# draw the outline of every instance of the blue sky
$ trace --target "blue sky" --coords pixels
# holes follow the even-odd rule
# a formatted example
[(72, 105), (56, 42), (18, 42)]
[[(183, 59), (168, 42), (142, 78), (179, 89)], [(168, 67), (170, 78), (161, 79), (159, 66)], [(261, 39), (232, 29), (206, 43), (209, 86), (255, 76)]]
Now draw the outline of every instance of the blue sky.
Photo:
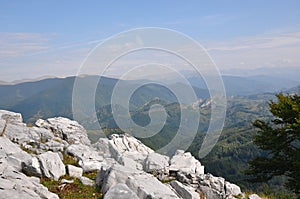
[(1, 71), (0, 80), (10, 81), (15, 79), (30, 78), (46, 75), (66, 76), (75, 74), (80, 64), (89, 51), (101, 40), (128, 29), (151, 26), (174, 29), (190, 36), (197, 40), (206, 48), (221, 70), (236, 68), (278, 67), (287, 66), (300, 67), (299, 57), (300, 35), (300, 1), (293, 0), (281, 1), (261, 1), (257, 0), (249, 1), (215, 1), (140, 1), (34, 1), (30, 0), (26, 1), (2, 0), (0, 4), (0, 63)]

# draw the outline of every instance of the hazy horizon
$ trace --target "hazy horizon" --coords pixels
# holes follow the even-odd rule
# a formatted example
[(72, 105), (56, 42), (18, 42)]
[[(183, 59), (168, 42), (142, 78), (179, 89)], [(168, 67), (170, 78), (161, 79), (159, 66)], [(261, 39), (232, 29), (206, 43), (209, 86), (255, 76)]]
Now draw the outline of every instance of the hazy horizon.
[[(192, 1), (188, 3), (179, 1), (149, 2), (130, 1), (125, 3), (107, 2), (103, 3), (95, 1), (94, 4), (63, 2), (58, 1), (36, 2), (32, 3), (11, 1), (2, 2), (0, 16), (0, 41), (1, 45), (0, 54), (0, 65), (1, 69), (0, 80), (8, 82), (25, 79), (33, 79), (43, 76), (54, 76), (63, 77), (76, 75), (85, 58), (97, 45), (109, 37), (130, 29), (148, 27), (158, 27), (170, 29), (183, 33), (200, 43), (209, 54), (218, 67), (222, 74), (235, 75), (260, 75), (276, 72), (277, 69), (286, 68), (287, 70), (300, 68), (300, 42), (299, 1), (288, 1), (283, 3), (279, 1), (263, 2), (257, 0), (249, 2), (204, 2)], [(135, 63), (135, 58), (115, 67), (116, 71), (121, 71), (128, 66)], [(261, 68), (268, 72), (259, 71)]]

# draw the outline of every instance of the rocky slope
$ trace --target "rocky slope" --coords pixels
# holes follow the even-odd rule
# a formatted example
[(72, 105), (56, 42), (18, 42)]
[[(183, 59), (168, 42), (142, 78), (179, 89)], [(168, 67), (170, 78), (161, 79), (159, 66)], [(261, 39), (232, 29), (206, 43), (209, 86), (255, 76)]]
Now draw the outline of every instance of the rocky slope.
[[(172, 158), (155, 152), (130, 135), (113, 135), (108, 138), (100, 138), (97, 143), (91, 144), (87, 136), (86, 130), (75, 121), (64, 118), (52, 118), (45, 120), (38, 120), (34, 127), (28, 127), (23, 123), (21, 114), (0, 110), (0, 198), (40, 198), (55, 199), (60, 197), (53, 193), (40, 183), (40, 178), (48, 178), (56, 181), (60, 180), (62, 185), (69, 182), (60, 178), (67, 175), (77, 178), (87, 186), (95, 186), (103, 193), (105, 199), (124, 198), (132, 199), (137, 198), (173, 198), (194, 199), (199, 198), (217, 199), (243, 197), (243, 194), (238, 186), (227, 181), (221, 177), (217, 177), (204, 172), (204, 166), (189, 153), (178, 150)], [(90, 171), (98, 171), (97, 177), (94, 181), (81, 174)], [(65, 155), (73, 157), (77, 161), (75, 165), (63, 163)]]

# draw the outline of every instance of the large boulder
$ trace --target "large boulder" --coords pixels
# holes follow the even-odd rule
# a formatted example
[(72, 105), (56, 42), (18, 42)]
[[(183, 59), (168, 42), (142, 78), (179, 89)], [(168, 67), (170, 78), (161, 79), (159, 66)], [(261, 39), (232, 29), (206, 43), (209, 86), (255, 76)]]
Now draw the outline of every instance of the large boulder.
[(143, 167), (144, 165), (144, 169), (146, 172), (158, 174), (160, 173), (164, 173), (168, 174), (169, 166), (169, 158), (170, 157), (166, 156), (156, 153), (151, 153), (146, 157)]
[(171, 158), (170, 163), (170, 171), (174, 171), (175, 172), (180, 171), (188, 173), (200, 175), (198, 174), (204, 174), (204, 166), (202, 166), (200, 162), (192, 156), (190, 152), (185, 153), (183, 150), (177, 150), (174, 156)]
[(200, 199), (200, 197), (199, 193), (196, 192), (195, 189), (192, 188), (182, 184), (183, 183), (181, 183), (177, 181), (171, 181), (170, 185), (171, 185), (182, 198), (187, 199)]
[(229, 182), (225, 182), (225, 189), (226, 195), (230, 195), (237, 196), (241, 194), (242, 194), (240, 187), (236, 185)]
[(37, 157), (32, 157), (30, 161), (26, 162), (23, 163), (22, 167), (22, 171), (26, 174), (30, 176), (42, 177), (42, 173), (39, 160)]
[(7, 157), (7, 161), (9, 162), (11, 166), (15, 167), (18, 171), (21, 171), (22, 169), (22, 164), (31, 160), (31, 156), (20, 148), (17, 144), (12, 143), (8, 138), (4, 137), (0, 137), (0, 154), (3, 154), (0, 156), (5, 156)]
[(23, 123), (21, 114), (20, 113), (16, 113), (3, 110), (0, 110), (0, 133), (3, 134), (11, 140), (16, 143), (20, 144), (28, 141), (34, 139), (38, 139), (38, 135), (33, 132), (31, 132), (29, 128)]
[(50, 151), (48, 152), (47, 152), (38, 156), (38, 159), (40, 163), (40, 166), (42, 174), (44, 177), (51, 178), (57, 181), (60, 177), (66, 174), (65, 166), (62, 161), (58, 153), (55, 153)]
[(57, 199), (59, 198), (56, 194), (49, 192), (47, 188), (40, 184), (40, 180), (38, 178), (32, 177), (28, 177), (24, 174), (18, 171), (15, 167), (11, 166), (4, 156), (0, 156), (0, 197), (3, 198), (9, 198), (16, 199), (20, 198), (33, 199)]
[(77, 167), (73, 165), (66, 165), (66, 171), (69, 176), (79, 178), (81, 177), (83, 173), (83, 169), (79, 167)]
[(143, 170), (143, 165), (145, 160), (149, 154), (154, 153), (154, 151), (145, 145), (135, 138), (127, 134), (122, 134), (120, 135), (114, 134), (109, 137), (108, 143), (108, 147), (110, 152), (111, 157), (115, 159), (118, 163), (124, 166), (132, 168), (139, 170)]
[(107, 193), (111, 187), (113, 187), (119, 183), (126, 184), (130, 190), (134, 192), (138, 197), (143, 199), (150, 198), (179, 198), (168, 186), (162, 183), (156, 178), (152, 175), (144, 172), (133, 169), (128, 168), (121, 165), (114, 165), (106, 171), (100, 171), (98, 175), (101, 176), (96, 182), (102, 189), (103, 193)]
[(60, 117), (55, 117), (57, 118), (50, 118), (46, 120), (39, 119), (35, 124), (38, 127), (50, 130), (55, 136), (61, 138), (61, 139), (66, 141), (71, 144), (82, 144), (89, 145), (91, 144), (89, 139), (88, 138), (86, 130), (77, 122), (69, 119)]
[(113, 158), (117, 160), (123, 155), (129, 154), (127, 155), (133, 157), (134, 157), (139, 154), (141, 160), (139, 161), (143, 162), (147, 156), (149, 154), (154, 152), (153, 150), (146, 146), (140, 141), (133, 137), (127, 134), (122, 134), (120, 135), (114, 134), (110, 136), (109, 141), (109, 147), (110, 153)]

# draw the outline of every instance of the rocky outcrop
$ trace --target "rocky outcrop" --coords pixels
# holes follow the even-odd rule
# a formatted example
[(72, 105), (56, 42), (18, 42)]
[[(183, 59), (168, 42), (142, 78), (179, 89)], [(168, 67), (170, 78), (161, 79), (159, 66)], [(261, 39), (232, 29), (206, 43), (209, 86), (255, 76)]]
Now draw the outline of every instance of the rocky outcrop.
[(42, 119), (37, 120), (36, 125), (37, 127), (44, 128), (51, 131), (54, 135), (55, 136), (61, 139), (66, 141), (70, 144), (72, 143), (77, 144), (81, 143), (86, 145), (90, 145), (90, 141), (88, 138), (86, 131), (82, 126), (78, 124), (78, 122), (67, 119), (67, 118), (58, 117), (56, 118), (51, 118), (46, 120), (42, 120)]
[[(138, 198), (142, 199), (151, 198), (181, 198), (185, 199), (210, 198), (222, 199), (235, 197), (242, 194), (240, 188), (236, 185), (228, 182), (223, 178), (204, 173), (204, 167), (191, 153), (178, 150), (172, 158), (155, 152), (135, 138), (127, 134), (117, 135), (112, 135), (108, 138), (100, 138), (98, 142), (91, 144), (88, 138), (86, 130), (76, 122), (62, 117), (36, 121), (36, 126), (30, 127), (23, 123), (21, 114), (0, 110), (0, 129), (4, 132), (0, 140), (0, 195), (9, 198), (59, 198), (39, 183), (39, 177), (43, 177), (58, 180), (66, 174), (80, 180), (86, 186), (97, 186), (104, 194), (104, 198)], [(70, 156), (76, 161), (75, 165), (68, 164), (64, 165), (62, 160), (65, 155)], [(95, 181), (83, 176), (83, 172), (99, 172)], [(70, 183), (75, 182), (64, 179), (64, 183)]]
[[(103, 194), (105, 193), (112, 187), (120, 183), (125, 184), (140, 198), (179, 198), (170, 188), (170, 187), (162, 183), (156, 178), (152, 175), (147, 173), (126, 167), (121, 165), (116, 164), (100, 175), (104, 178), (97, 184), (102, 187)], [(105, 171), (100, 171), (103, 172)]]
[(32, 159), (31, 160), (27, 162), (23, 162), (23, 169), (24, 173), (38, 177), (44, 177), (53, 179), (57, 181), (60, 177), (66, 174), (66, 171), (65, 166), (62, 161), (58, 153), (54, 153), (54, 152), (49, 151), (40, 155), (32, 157)]
[[(47, 188), (40, 184), (39, 178), (26, 176), (24, 173), (20, 172), (19, 166), (19, 162), (22, 162), (22, 159), (17, 159), (18, 164), (10, 160), (13, 154), (9, 150), (15, 151), (19, 153), (20, 148), (14, 144), (8, 139), (4, 137), (0, 137), (1, 148), (0, 153), (0, 198), (16, 198), (37, 199), (41, 198), (46, 199), (57, 199), (58, 197), (56, 194), (49, 192)], [(25, 157), (30, 156), (28, 153)], [(5, 147), (9, 146), (9, 148)]]
[(200, 162), (193, 157), (190, 152), (185, 153), (185, 152), (181, 150), (177, 150), (174, 156), (171, 158), (170, 163), (170, 171), (176, 171), (174, 172), (180, 171), (195, 174), (204, 174), (204, 166), (202, 166)]
[(124, 199), (139, 199), (139, 197), (130, 189), (129, 189), (127, 185), (119, 183), (110, 188), (108, 192), (105, 194), (104, 199), (117, 199), (115, 198)]
[(173, 181), (171, 181), (170, 184), (175, 190), (178, 194), (180, 196), (185, 199), (200, 199), (200, 197), (199, 193), (195, 192), (197, 191), (191, 187), (189, 187), (175, 180)]

